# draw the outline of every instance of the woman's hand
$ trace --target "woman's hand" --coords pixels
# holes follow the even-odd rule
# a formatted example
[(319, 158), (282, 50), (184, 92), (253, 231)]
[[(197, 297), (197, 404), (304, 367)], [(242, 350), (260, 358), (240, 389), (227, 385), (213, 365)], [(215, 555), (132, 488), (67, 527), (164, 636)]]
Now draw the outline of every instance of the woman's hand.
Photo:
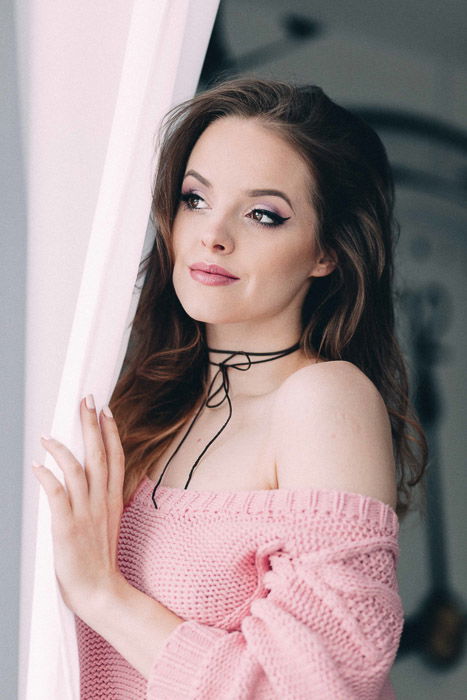
[(124, 455), (116, 423), (108, 407), (103, 408), (98, 419), (91, 394), (80, 402), (80, 413), (85, 449), (85, 459), (84, 468), (65, 445), (52, 438), (41, 438), (43, 446), (53, 457), (63, 473), (66, 489), (45, 466), (35, 466), (35, 473), (47, 496), (51, 510), (52, 530), (56, 574), (65, 603), (71, 610), (84, 619), (92, 618), (92, 610), (109, 592), (123, 586), (123, 577), (118, 568), (117, 559), (117, 543), (123, 504)]

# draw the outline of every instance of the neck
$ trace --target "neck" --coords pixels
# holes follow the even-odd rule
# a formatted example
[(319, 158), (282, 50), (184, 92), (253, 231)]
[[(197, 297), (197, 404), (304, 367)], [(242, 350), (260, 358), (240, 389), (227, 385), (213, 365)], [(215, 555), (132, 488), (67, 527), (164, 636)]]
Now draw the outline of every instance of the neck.
[[(232, 328), (228, 328), (226, 332), (220, 332), (218, 326), (215, 333), (212, 328), (206, 328), (207, 344), (209, 349), (210, 373), (210, 382), (218, 371), (220, 363), (224, 362), (228, 365), (242, 364), (243, 371), (234, 367), (228, 370), (229, 374), (230, 395), (233, 400), (236, 396), (251, 397), (264, 395), (273, 391), (293, 372), (309, 363), (312, 358), (306, 355), (300, 347), (282, 356), (275, 357), (274, 352), (279, 354), (297, 344), (301, 333), (297, 330), (293, 333), (270, 334), (266, 335), (256, 332), (245, 334), (235, 333)], [(248, 356), (240, 354), (229, 357), (234, 353), (248, 353), (252, 364), (248, 367)], [(258, 357), (252, 353), (261, 353)]]

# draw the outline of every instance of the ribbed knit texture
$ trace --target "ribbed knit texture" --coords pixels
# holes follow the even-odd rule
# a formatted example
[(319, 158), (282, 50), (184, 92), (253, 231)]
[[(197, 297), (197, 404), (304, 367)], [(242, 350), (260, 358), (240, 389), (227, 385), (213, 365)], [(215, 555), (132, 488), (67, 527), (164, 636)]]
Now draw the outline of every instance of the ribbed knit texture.
[(395, 697), (388, 676), (399, 642), (404, 618), (396, 578), (399, 524), (394, 510), (378, 500), (351, 492), (316, 490), (266, 490), (217, 493), (158, 487), (156, 511), (151, 500), (152, 481), (144, 479), (123, 513), (119, 547), (119, 562), (122, 572), (131, 583), (186, 620), (174, 630), (154, 663), (148, 683), (106, 642), (77, 618), (77, 625), (81, 670), (81, 697), (85, 700), (274, 700), (388, 700)]

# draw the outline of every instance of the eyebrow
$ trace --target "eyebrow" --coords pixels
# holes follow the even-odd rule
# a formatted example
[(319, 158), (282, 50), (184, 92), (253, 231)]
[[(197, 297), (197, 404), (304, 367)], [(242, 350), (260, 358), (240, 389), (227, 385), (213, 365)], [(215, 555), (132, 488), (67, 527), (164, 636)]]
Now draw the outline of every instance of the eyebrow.
[[(279, 190), (273, 189), (254, 189), (246, 192), (246, 195), (250, 197), (255, 197), (268, 195), (280, 197), (285, 200), (295, 214), (294, 209), (288, 196), (283, 192)], [(209, 188), (213, 187), (210, 182), (195, 170), (191, 169), (185, 173), (184, 179), (185, 177), (192, 176), (198, 180), (204, 185)]]
[(275, 196), (280, 197), (286, 201), (294, 213), (295, 213), (294, 209), (289, 198), (286, 194), (279, 190), (271, 189), (258, 189), (254, 190), (249, 190), (246, 194), (251, 197), (257, 197), (267, 195)]

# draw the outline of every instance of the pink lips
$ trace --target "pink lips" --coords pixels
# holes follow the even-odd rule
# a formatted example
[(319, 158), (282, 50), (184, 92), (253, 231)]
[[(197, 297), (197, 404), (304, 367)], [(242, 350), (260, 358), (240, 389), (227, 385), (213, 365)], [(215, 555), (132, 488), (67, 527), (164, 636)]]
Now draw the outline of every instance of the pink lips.
[(227, 270), (214, 264), (207, 264), (201, 262), (190, 265), (190, 273), (193, 279), (209, 286), (224, 285), (231, 284), (239, 279)]

